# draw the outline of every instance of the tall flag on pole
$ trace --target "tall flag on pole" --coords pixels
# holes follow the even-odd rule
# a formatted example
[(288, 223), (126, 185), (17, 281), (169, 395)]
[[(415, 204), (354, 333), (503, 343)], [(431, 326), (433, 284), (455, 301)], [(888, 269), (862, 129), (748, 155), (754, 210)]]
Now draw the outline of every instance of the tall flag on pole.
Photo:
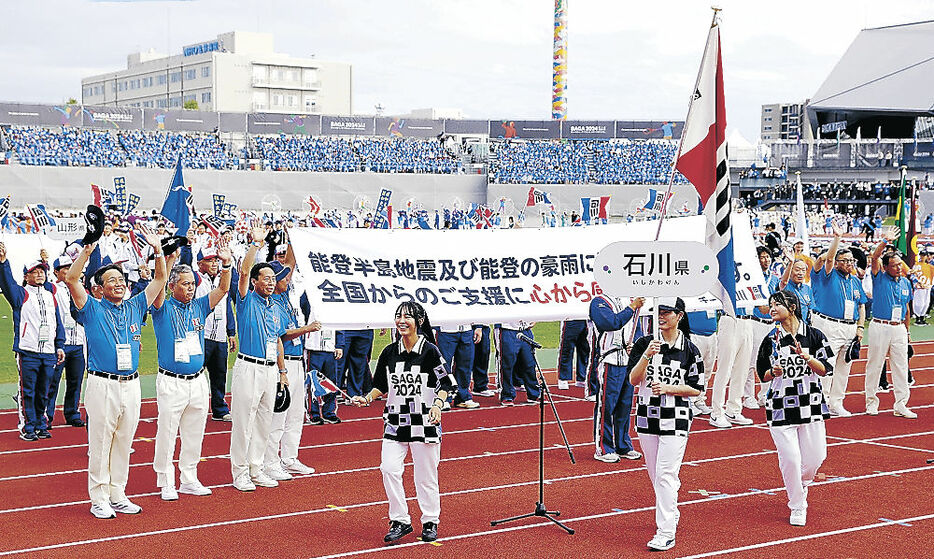
[(321, 207), (310, 194), (304, 202), (306, 204), (309, 206), (309, 213), (313, 216), (317, 216), (321, 209)]
[(535, 188), (531, 186), (528, 195), (527, 208), (541, 204), (551, 205), (552, 203), (549, 193)]
[(40, 233), (44, 233), (49, 229), (55, 226), (56, 222), (48, 214), (43, 204), (38, 204), (36, 205), (26, 205), (26, 209), (31, 218), (36, 231)]
[(907, 242), (908, 250), (906, 257), (909, 268), (913, 268), (918, 261), (919, 251), (917, 244), (918, 242), (918, 222), (916, 196), (918, 188), (918, 184), (914, 184), (911, 188), (909, 219), (909, 223), (907, 233)]
[(693, 96), (682, 134), (682, 152), (676, 163), (676, 169), (692, 183), (699, 194), (707, 221), (705, 242), (717, 256), (719, 267), (718, 282), (712, 292), (721, 302), (726, 313), (735, 317), (736, 295), (736, 269), (730, 221), (730, 188), (726, 138), (726, 119), (719, 26), (715, 12), (714, 19), (710, 29)]
[(602, 196), (591, 198), (581, 198), (582, 209), (581, 218), (584, 222), (588, 224), (599, 219), (605, 223), (608, 218), (607, 206), (611, 196)]
[(164, 216), (177, 227), (176, 235), (187, 235), (191, 222), (191, 213), (189, 203), (191, 193), (185, 186), (182, 173), (182, 166), (180, 158), (177, 163), (173, 179), (169, 187), (162, 209), (160, 213)]
[(673, 194), (671, 191), (667, 192), (667, 201), (664, 194), (655, 189), (651, 188), (650, 187), (647, 200), (643, 208), (644, 210), (661, 212), (665, 206), (670, 200)]
[(139, 195), (132, 193), (127, 193), (126, 204), (123, 214), (128, 215), (132, 213), (138, 206), (141, 199)]
[(898, 204), (896, 210), (896, 223), (899, 229), (899, 236), (896, 243), (896, 247), (902, 254), (906, 255), (906, 262), (911, 268), (914, 264), (914, 255), (917, 250), (915, 237), (916, 233), (914, 223), (916, 216), (913, 210), (913, 199), (909, 199), (907, 195), (907, 169), (903, 167), (901, 171), (901, 181), (899, 192)]
[(0, 226), (5, 228), (9, 221), (9, 210), (11, 198), (12, 194), (8, 194), (6, 197), (0, 198)]
[(803, 195), (802, 185), (800, 177), (800, 171), (796, 172), (797, 178), (796, 209), (796, 219), (797, 217), (796, 230), (798, 240), (804, 243), (803, 253), (807, 255), (810, 254), (809, 234), (807, 224)]
[(391, 228), (392, 212), (390, 202), (392, 191), (386, 188), (383, 188), (380, 195), (374, 215), (373, 222), (373, 228), (381, 228), (386, 229)]

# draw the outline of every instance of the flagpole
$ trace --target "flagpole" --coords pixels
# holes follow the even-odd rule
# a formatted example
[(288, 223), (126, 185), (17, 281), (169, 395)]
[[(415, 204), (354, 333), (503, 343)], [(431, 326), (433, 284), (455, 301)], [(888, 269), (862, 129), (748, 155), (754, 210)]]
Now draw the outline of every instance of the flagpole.
[[(666, 216), (667, 210), (668, 202), (673, 186), (674, 175), (677, 172), (676, 165), (681, 156), (684, 139), (684, 126), (682, 126), (682, 133), (680, 137), (677, 154), (673, 162), (666, 192), (662, 201), (661, 213), (654, 241), (659, 241), (662, 224)], [(703, 65), (702, 63), (699, 68), (695, 84), (694, 92), (690, 95), (688, 110), (687, 114), (690, 115), (691, 110), (695, 97), (694, 93), (698, 91)], [(711, 28), (715, 27), (717, 24), (718, 13), (723, 9), (711, 6), (713, 12)], [(706, 42), (701, 61), (705, 60), (708, 52), (708, 45)]]
[[(655, 242), (659, 240), (661, 230), (663, 222), (666, 216), (668, 202), (673, 185), (674, 176), (677, 171), (676, 167), (677, 163), (681, 156), (684, 142), (684, 125), (683, 125), (678, 147), (677, 155), (673, 161), (667, 189), (662, 201), (661, 213), (655, 236)], [(703, 62), (707, 57), (709, 42), (705, 42), (705, 46), (695, 83), (695, 87), (690, 97), (687, 115), (690, 115), (695, 99), (695, 94), (698, 90), (703, 69)], [(718, 13), (723, 9), (712, 6), (713, 13), (711, 25), (711, 28), (717, 26)], [(641, 309), (636, 309), (633, 316), (634, 321), (638, 320)], [(635, 334), (635, 327), (630, 337), (629, 344), (633, 342)], [(684, 123), (687, 124), (687, 117)], [(657, 317), (654, 322), (657, 323)]]

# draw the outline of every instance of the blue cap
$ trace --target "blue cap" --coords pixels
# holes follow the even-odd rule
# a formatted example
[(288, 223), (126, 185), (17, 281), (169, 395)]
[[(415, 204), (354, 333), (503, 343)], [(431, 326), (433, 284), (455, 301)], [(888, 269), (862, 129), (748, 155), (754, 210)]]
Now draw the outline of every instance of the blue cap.
[(68, 254), (64, 254), (58, 258), (54, 260), (53, 265), (53, 269), (57, 270), (62, 267), (70, 266), (73, 262), (73, 260)]
[(275, 273), (276, 281), (280, 281), (286, 277), (291, 272), (291, 268), (282, 264), (277, 261), (273, 261), (268, 263)]

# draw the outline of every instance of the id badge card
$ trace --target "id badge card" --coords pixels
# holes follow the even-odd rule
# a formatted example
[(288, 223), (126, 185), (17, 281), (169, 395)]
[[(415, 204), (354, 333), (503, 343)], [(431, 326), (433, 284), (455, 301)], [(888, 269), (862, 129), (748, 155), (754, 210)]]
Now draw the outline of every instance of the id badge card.
[(851, 300), (844, 300), (844, 318), (848, 320), (854, 318), (855, 310), (855, 302)]
[(186, 339), (188, 350), (189, 355), (193, 356), (202, 354), (202, 350), (200, 337), (197, 332), (186, 332)]
[(277, 347), (276, 338), (271, 340), (267, 340), (266, 347), (266, 360), (272, 361), (276, 360), (277, 356)]
[(116, 345), (117, 369), (122, 371), (131, 370), (132, 368), (132, 356), (130, 344), (122, 344), (118, 343)]
[(902, 312), (902, 308), (899, 304), (892, 307), (891, 318), (890, 320), (895, 321), (903, 321)]
[(42, 322), (44, 323), (40, 323), (38, 330), (38, 342), (45, 342), (49, 341), (50, 332), (50, 328), (48, 323)]
[(174, 339), (174, 360), (179, 363), (190, 363), (190, 358), (189, 349), (187, 339)]

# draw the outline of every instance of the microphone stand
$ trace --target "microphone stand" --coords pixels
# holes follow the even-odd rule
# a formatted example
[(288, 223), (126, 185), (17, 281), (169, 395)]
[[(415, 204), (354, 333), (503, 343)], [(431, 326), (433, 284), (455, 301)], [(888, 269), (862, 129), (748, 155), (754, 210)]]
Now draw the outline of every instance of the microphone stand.
[(569, 534), (573, 535), (576, 531), (559, 522), (555, 517), (561, 515), (560, 511), (548, 511), (544, 503), (544, 414), (546, 397), (552, 410), (572, 464), (577, 464), (556, 409), (553, 399), (546, 383), (544, 375), (536, 357), (535, 346), (526, 341), (531, 347), (532, 354), (542, 394), (539, 399), (539, 467), (538, 498), (533, 512), (499, 520), (491, 521), (491, 526), (531, 517), (542, 517), (557, 525)]

